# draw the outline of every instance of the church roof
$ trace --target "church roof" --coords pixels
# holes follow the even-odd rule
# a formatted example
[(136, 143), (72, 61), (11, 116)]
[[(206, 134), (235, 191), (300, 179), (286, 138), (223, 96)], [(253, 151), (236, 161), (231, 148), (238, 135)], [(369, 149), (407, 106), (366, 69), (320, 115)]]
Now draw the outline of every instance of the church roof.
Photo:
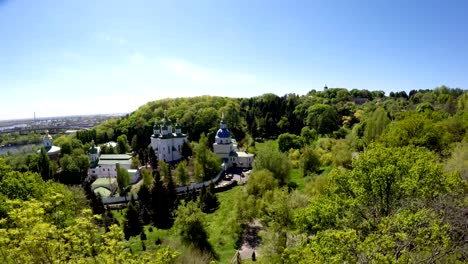
[(176, 138), (183, 138), (187, 137), (187, 135), (182, 133), (168, 133), (165, 135), (160, 134), (152, 135), (152, 137), (157, 138), (163, 139)]
[(104, 187), (96, 187), (98, 188), (94, 189), (94, 193), (97, 194), (98, 194), (102, 197), (107, 197), (111, 196), (112, 193), (108, 188)]
[(217, 132), (216, 137), (223, 138), (227, 138), (231, 137), (231, 135), (228, 129), (226, 128), (220, 128)]
[(253, 159), (254, 155), (255, 154), (239, 151), (241, 152), (236, 152), (237, 156), (239, 157), (243, 157), (247, 158), (248, 157), (252, 157)]
[(89, 150), (89, 154), (97, 154), (99, 150), (98, 148), (100, 148), (95, 146), (96, 145), (92, 145)]
[(172, 123), (170, 119), (166, 117), (164, 117), (161, 121), (161, 122), (164, 126), (168, 125), (166, 126), (172, 125)]
[[(216, 136), (218, 138), (229, 138), (232, 136), (227, 128), (226, 122), (225, 122), (223, 117), (220, 122), (220, 129), (217, 131)], [(224, 117), (224, 113), (223, 116)]]
[(116, 164), (125, 165), (131, 165), (131, 160), (99, 160), (98, 165), (99, 166), (107, 165), (110, 166), (115, 166)]
[(101, 160), (129, 160), (133, 157), (131, 155), (125, 154), (102, 154), (100, 157)]
[[(56, 146), (52, 146), (48, 148), (45, 148), (46, 151), (48, 155), (54, 155), (59, 153), (61, 149), (60, 147)], [(39, 149), (38, 151), (37, 149), (37, 153), (41, 153), (41, 149)]]

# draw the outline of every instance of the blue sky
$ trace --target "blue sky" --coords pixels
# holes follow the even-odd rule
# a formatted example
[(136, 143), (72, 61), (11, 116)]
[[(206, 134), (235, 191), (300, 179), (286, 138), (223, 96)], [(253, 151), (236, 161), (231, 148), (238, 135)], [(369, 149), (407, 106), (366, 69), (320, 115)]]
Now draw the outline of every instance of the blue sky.
[(353, 1), (349, 0), (305, 1), (222, 0), (204, 1), (124, 1), (108, 0), (52, 1), (0, 0), (0, 119), (32, 117), (34, 110), (38, 116), (128, 112), (147, 102), (161, 98), (212, 95), (236, 97), (249, 97), (271, 92), (280, 95), (288, 93), (304, 94), (313, 89), (320, 90), (323, 86), (392, 91), (433, 88), (442, 84), (468, 89), (468, 1), (402, 0), (391, 1), (385, 0)]

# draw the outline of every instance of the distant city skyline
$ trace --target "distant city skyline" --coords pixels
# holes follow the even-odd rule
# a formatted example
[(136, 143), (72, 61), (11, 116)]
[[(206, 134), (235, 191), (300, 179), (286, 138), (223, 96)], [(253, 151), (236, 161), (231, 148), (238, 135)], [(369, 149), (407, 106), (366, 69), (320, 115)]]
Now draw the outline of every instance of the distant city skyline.
[(34, 111), (38, 117), (119, 113), (132, 112), (145, 103), (156, 99), (205, 95), (236, 97), (250, 97), (272, 92), (280, 96), (288, 93), (305, 94), (313, 89), (322, 90), (324, 85), (352, 89), (382, 90), (386, 92), (419, 89), (431, 89), (441, 85), (468, 89), (468, 29), (468, 18), (465, 14), (468, 7), (467, 1), (407, 0), (386, 1), (382, 0), (327, 0), (308, 1), (250, 0), (228, 1), (203, 0), (197, 1), (89, 1), (61, 1), (57, 0), (29, 1), (0, 1), (0, 120), (32, 118)]

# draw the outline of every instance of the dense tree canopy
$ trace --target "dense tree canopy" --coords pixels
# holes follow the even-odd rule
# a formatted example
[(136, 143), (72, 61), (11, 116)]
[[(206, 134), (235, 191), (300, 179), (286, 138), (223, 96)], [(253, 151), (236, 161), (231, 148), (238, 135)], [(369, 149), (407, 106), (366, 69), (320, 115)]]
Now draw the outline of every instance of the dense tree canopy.
[(259, 149), (254, 163), (254, 170), (260, 170), (265, 169), (273, 173), (274, 178), (275, 178), (281, 186), (287, 183), (289, 179), (289, 174), (291, 167), (291, 165), (287, 155), (275, 149), (271, 146), (266, 146)]

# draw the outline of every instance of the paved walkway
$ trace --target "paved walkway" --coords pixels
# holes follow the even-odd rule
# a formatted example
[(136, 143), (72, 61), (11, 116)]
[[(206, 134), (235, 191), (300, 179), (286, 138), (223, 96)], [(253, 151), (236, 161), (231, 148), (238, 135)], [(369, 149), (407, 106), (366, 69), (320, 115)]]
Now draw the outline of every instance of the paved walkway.
[(231, 169), (226, 172), (226, 176), (219, 182), (218, 182), (216, 186), (218, 187), (222, 187), (230, 184), (234, 181), (236, 181), (238, 185), (244, 185), (248, 180), (250, 172), (243, 172), (240, 169), (234, 170)]
[[(248, 224), (246, 233), (244, 235), (244, 241), (239, 252), (241, 259), (251, 259), (253, 251), (259, 246), (261, 241), (259, 235), (258, 237), (258, 233), (263, 227), (259, 221), (258, 220), (254, 220), (253, 222)], [(256, 256), (258, 257), (259, 253), (255, 251)]]

